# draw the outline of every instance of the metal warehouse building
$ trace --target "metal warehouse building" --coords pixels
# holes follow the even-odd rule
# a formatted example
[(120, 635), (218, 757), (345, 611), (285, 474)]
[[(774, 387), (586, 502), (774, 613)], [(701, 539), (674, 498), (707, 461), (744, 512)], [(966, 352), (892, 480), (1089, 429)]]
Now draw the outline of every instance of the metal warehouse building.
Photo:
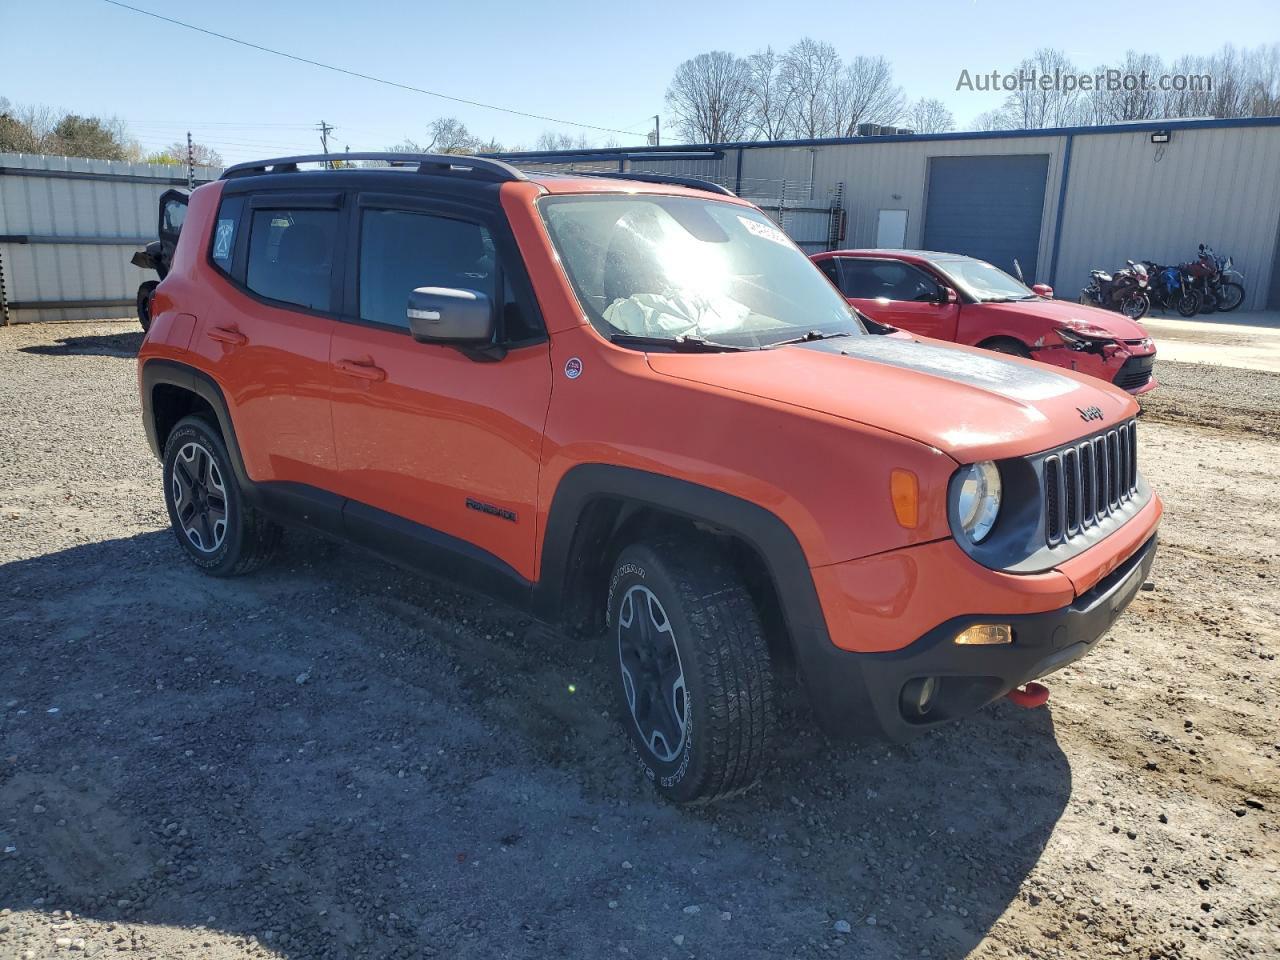
[(593, 170), (682, 174), (711, 179), (760, 204), (809, 252), (838, 247), (911, 247), (966, 253), (1011, 270), (1016, 257), (1028, 282), (1047, 282), (1064, 298), (1074, 298), (1093, 267), (1115, 269), (1128, 258), (1177, 264), (1194, 258), (1199, 242), (1233, 258), (1246, 277), (1245, 309), (1280, 308), (1280, 118), (1167, 121), (1057, 129), (738, 143), (669, 148), (631, 148), (499, 155), (512, 162), (545, 170)]

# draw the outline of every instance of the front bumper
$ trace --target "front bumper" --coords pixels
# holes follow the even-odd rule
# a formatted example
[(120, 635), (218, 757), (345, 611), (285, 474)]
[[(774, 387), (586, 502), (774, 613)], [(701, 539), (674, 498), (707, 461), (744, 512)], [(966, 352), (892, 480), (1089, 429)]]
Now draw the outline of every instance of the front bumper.
[[(828, 645), (818, 663), (808, 664), (805, 675), (813, 705), (826, 730), (837, 735), (876, 736), (895, 741), (905, 740), (939, 724), (977, 710), (1020, 685), (1056, 671), (1091, 652), (1129, 604), (1152, 569), (1158, 537), (1154, 534), (1132, 555), (1067, 606), (1045, 612), (1018, 614), (970, 614), (949, 619), (900, 650), (877, 653), (856, 653)], [(1013, 643), (995, 646), (957, 646), (952, 640), (962, 629), (977, 623), (1006, 623), (1013, 627)], [(937, 689), (928, 712), (920, 717), (902, 707), (903, 688), (914, 679), (936, 677)]]

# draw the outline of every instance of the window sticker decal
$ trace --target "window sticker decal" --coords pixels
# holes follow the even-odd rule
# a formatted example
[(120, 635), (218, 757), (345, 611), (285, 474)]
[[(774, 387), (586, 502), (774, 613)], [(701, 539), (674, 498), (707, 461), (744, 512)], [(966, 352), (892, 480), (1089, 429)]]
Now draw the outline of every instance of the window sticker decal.
[(217, 221), (212, 255), (215, 260), (229, 261), (231, 257), (235, 225), (234, 219), (222, 219)]

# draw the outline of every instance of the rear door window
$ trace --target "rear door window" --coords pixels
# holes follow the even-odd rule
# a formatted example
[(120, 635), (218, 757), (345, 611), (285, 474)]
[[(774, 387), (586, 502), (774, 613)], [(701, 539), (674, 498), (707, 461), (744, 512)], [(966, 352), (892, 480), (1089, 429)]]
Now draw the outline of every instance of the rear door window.
[(245, 284), (252, 292), (267, 298), (319, 311), (331, 310), (332, 275), (339, 214), (337, 210), (317, 209), (271, 209), (255, 208), (252, 212)]

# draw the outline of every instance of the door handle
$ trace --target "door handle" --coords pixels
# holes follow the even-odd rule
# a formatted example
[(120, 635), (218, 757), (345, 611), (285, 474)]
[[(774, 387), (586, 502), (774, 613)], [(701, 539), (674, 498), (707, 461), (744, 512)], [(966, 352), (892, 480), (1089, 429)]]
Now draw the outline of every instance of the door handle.
[(365, 363), (349, 360), (339, 360), (334, 364), (338, 370), (351, 376), (372, 381), (382, 381), (386, 379), (386, 372), (381, 368), (369, 363)]
[(237, 330), (218, 327), (213, 327), (207, 331), (207, 335), (210, 339), (228, 344), (237, 346), (247, 343), (247, 337)]

